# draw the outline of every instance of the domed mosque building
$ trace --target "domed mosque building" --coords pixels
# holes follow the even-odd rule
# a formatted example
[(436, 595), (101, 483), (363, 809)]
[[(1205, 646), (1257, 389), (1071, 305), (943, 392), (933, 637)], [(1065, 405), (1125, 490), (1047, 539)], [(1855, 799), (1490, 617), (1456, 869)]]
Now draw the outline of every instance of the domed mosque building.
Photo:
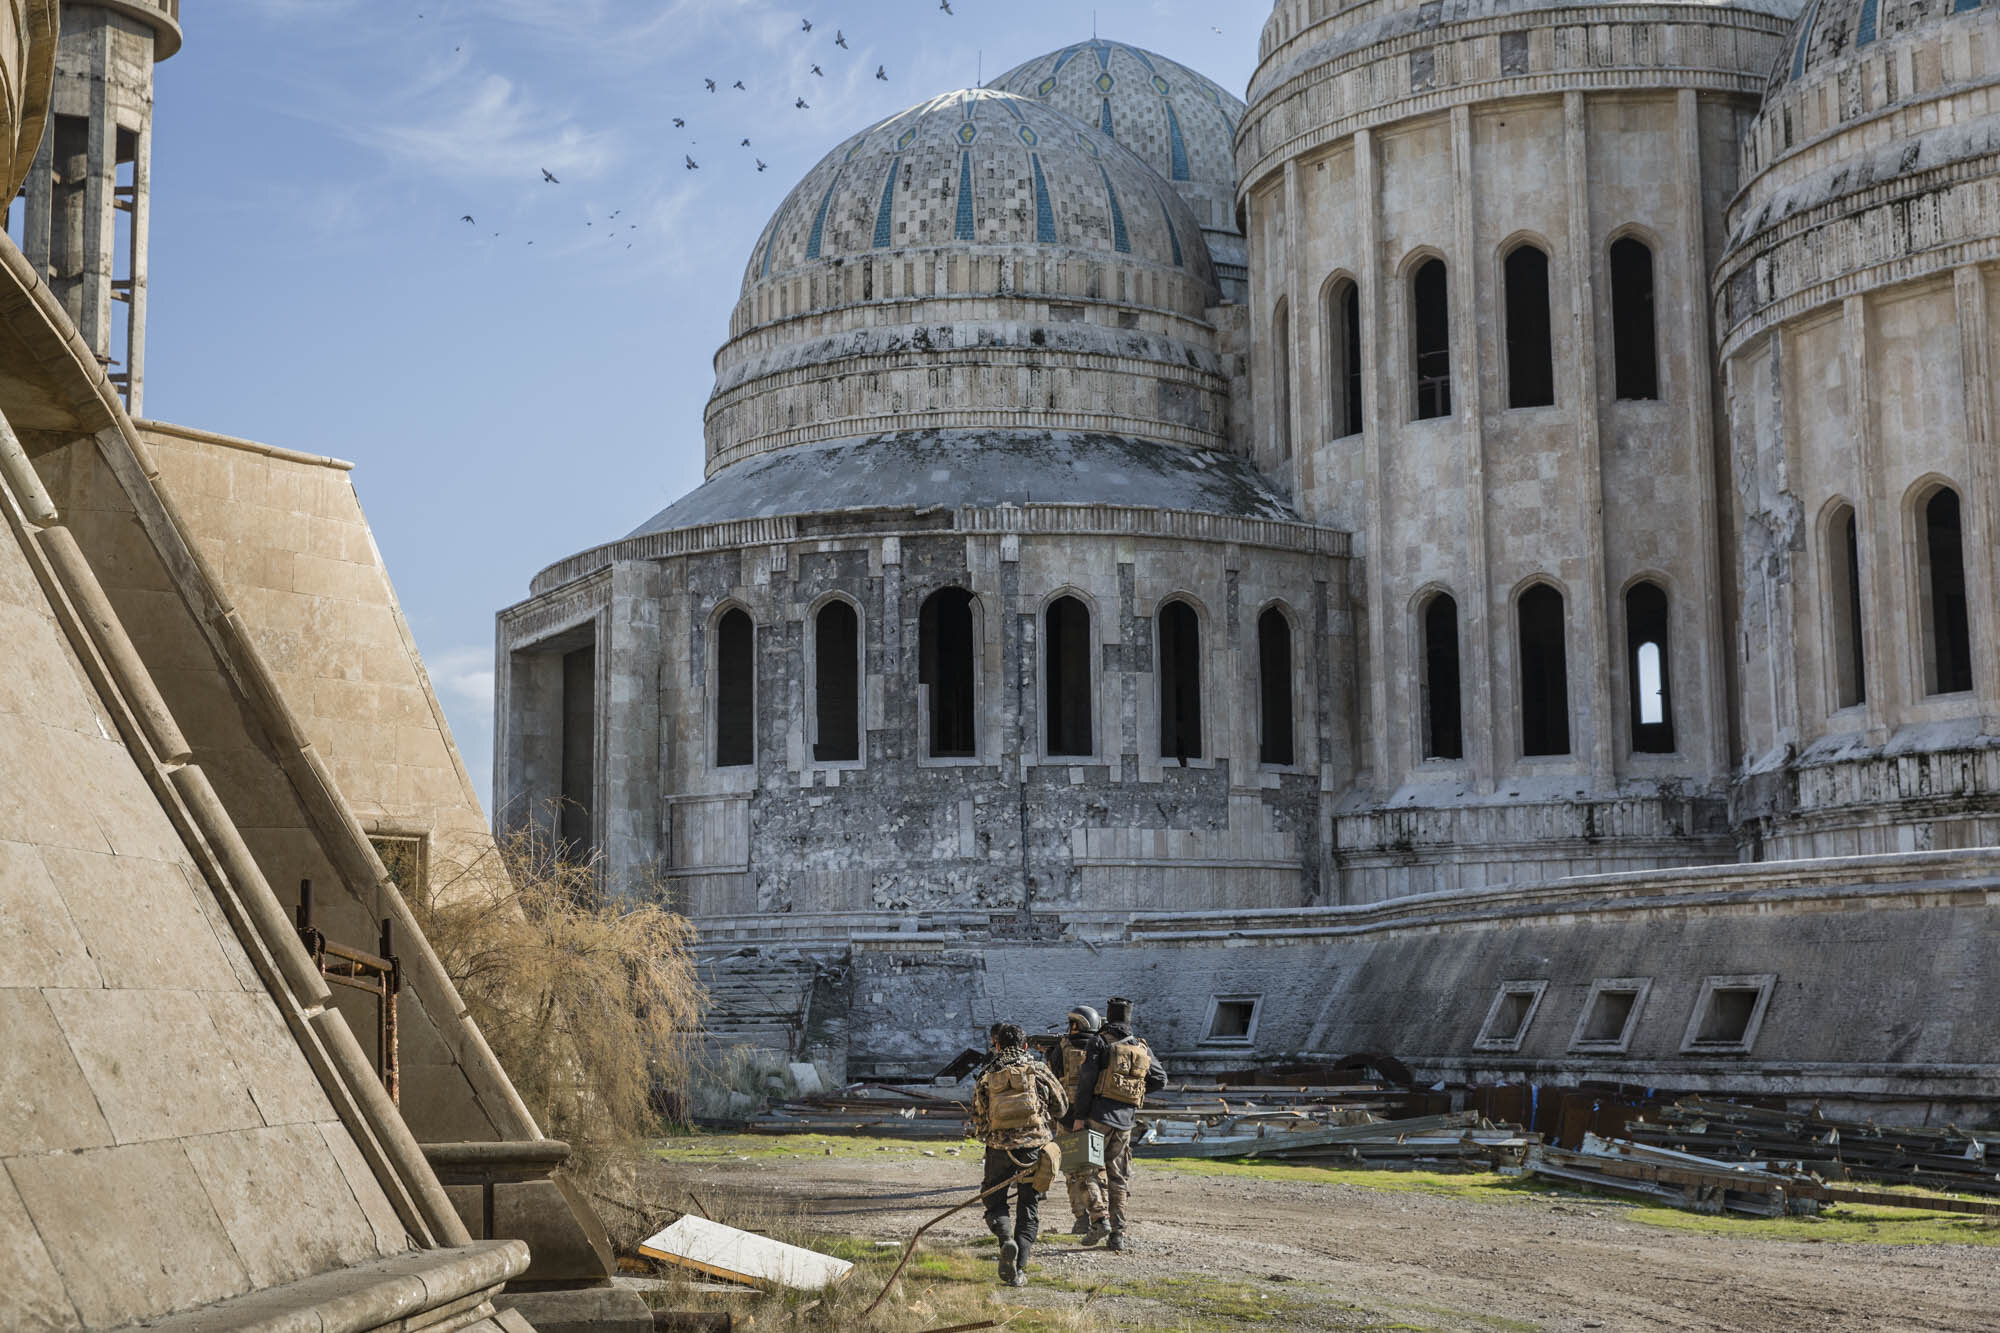
[(1177, 62), (1112, 40), (1081, 41), (886, 120), (835, 148), (791, 194), (753, 247), (707, 415), (707, 482), (624, 538), (551, 566), (501, 619), (495, 810), (600, 854), (613, 891), (664, 894), (694, 917), (711, 970), (711, 1034), (878, 1074), (929, 1074), (1000, 1017), (1040, 1024), (1113, 993), (1137, 998), (1153, 1046), (1182, 1071), (1390, 1052), (1419, 1079), (1611, 1085), (1811, 1098), (1891, 1117), (1989, 1117), (2000, 1103), (2000, 983), (1987, 958), (2000, 921), (2000, 466), (1995, 460), (2000, 148), (1997, 0), (1485, 2), (1278, 0), (1245, 104)]

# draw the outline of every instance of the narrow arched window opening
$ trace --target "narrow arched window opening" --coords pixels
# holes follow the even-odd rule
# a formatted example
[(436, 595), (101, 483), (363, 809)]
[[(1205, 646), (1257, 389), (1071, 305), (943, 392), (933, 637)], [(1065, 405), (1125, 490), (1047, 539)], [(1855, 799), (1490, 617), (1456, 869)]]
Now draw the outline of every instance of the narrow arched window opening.
[(1658, 399), (1658, 386), (1653, 255), (1647, 244), (1629, 236), (1613, 242), (1609, 252), (1611, 281), (1616, 397), (1620, 399)]
[(1422, 420), (1450, 416), (1452, 412), (1447, 266), (1441, 260), (1431, 259), (1420, 265), (1411, 277), (1411, 297), (1415, 383), (1415, 417)]
[(588, 861), (594, 848), (596, 704), (596, 651), (593, 643), (562, 655), (562, 717), (560, 755), (560, 800), (557, 831), (567, 857), (580, 864)]
[(1858, 523), (1853, 507), (1841, 506), (1828, 525), (1827, 552), (1829, 571), (1827, 598), (1831, 628), (1831, 651), (1835, 706), (1843, 709), (1864, 703), (1867, 697), (1862, 614), (1862, 593), (1858, 546)]
[(1286, 616), (1276, 608), (1269, 608), (1260, 616), (1258, 624), (1260, 700), (1260, 762), (1267, 765), (1290, 766), (1295, 762), (1292, 644), (1291, 626)]
[(1672, 753), (1676, 747), (1672, 716), (1669, 641), (1669, 600), (1665, 591), (1653, 582), (1636, 583), (1626, 595), (1628, 693), (1631, 716), (1632, 749), (1638, 753)]
[(755, 631), (750, 616), (740, 608), (731, 608), (718, 620), (715, 662), (715, 766), (733, 767), (753, 764), (755, 755)]
[(1564, 755), (1570, 753), (1563, 595), (1546, 584), (1536, 584), (1521, 595), (1518, 605), (1520, 658), (1522, 753), (1527, 756)]
[(926, 699), (929, 721), (929, 755), (934, 758), (967, 758), (976, 756), (976, 648), (973, 629), (973, 600), (970, 593), (960, 588), (943, 588), (926, 599), (920, 611), (919, 685), (927, 690)]
[(1922, 595), (1927, 694), (1941, 694), (1969, 691), (1973, 686), (1969, 623), (1964, 566), (1961, 504), (1956, 490), (1940, 486), (1922, 506), (1919, 557), (1922, 567)]
[(1090, 648), (1091, 628), (1089, 610), (1075, 597), (1063, 596), (1050, 603), (1045, 614), (1045, 692), (1047, 753), (1053, 756), (1088, 756), (1094, 753)]
[(814, 620), (815, 721), (814, 758), (820, 762), (851, 762), (860, 760), (860, 700), (859, 619), (852, 605), (837, 599), (823, 606)]
[(1273, 324), (1273, 368), (1275, 407), (1274, 437), (1279, 458), (1289, 458), (1292, 453), (1292, 376), (1291, 363), (1292, 351), (1288, 305), (1282, 299), (1278, 304)]
[(1507, 253), (1504, 265), (1507, 364), (1510, 408), (1522, 408), (1552, 405), (1555, 401), (1550, 310), (1548, 256), (1534, 245), (1522, 245)]
[(1329, 297), (1326, 323), (1329, 347), (1329, 419), (1336, 437), (1360, 434), (1363, 429), (1363, 400), (1359, 288), (1353, 280), (1343, 279), (1333, 287)]
[(1159, 752), (1163, 760), (1185, 761), (1203, 756), (1200, 687), (1200, 628), (1197, 614), (1189, 604), (1178, 600), (1165, 603), (1159, 611), (1158, 624)]
[(1463, 758), (1460, 650), (1456, 601), (1449, 594), (1437, 593), (1425, 604), (1422, 615), (1423, 652), (1421, 657), (1424, 758), (1457, 760)]

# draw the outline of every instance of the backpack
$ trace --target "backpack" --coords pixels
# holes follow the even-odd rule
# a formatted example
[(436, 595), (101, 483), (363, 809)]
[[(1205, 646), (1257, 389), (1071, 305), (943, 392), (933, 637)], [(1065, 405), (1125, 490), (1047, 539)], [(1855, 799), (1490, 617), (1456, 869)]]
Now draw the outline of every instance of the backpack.
[(1037, 1126), (1043, 1119), (1033, 1064), (1024, 1062), (997, 1069), (987, 1076), (987, 1121), (992, 1130), (1009, 1130)]
[(1088, 1048), (1067, 1042), (1062, 1046), (1062, 1069), (1059, 1080), (1067, 1096), (1073, 1102), (1076, 1098), (1081, 1071), (1088, 1058)]
[(1150, 1050), (1142, 1040), (1135, 1037), (1123, 1040), (1109, 1047), (1104, 1056), (1095, 1092), (1095, 1096), (1136, 1107), (1143, 1106), (1146, 1079), (1152, 1065)]

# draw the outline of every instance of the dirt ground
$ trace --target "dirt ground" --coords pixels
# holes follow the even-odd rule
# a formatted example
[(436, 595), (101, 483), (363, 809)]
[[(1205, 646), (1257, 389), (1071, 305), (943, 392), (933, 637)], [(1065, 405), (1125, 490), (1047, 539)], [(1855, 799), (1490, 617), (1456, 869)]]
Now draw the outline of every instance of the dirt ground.
[[(1382, 1185), (1288, 1178), (1268, 1172), (1194, 1174), (1143, 1161), (1138, 1166), (1131, 1230), (1137, 1249), (1122, 1256), (1083, 1248), (1066, 1234), (1046, 1238), (1036, 1252), (1031, 1287), (1003, 1299), (1053, 1314), (1081, 1307), (1110, 1327), (1159, 1329), (1718, 1330), (2000, 1330), (2000, 1252), (1979, 1243), (1870, 1244), (1769, 1238), (1773, 1231), (1797, 1234), (1798, 1224), (1692, 1219), (1595, 1195), (1552, 1195), (1499, 1187), (1482, 1198), (1410, 1188), (1386, 1173)], [(792, 1210), (829, 1234), (899, 1242), (924, 1220), (977, 1191), (976, 1147), (955, 1155), (836, 1142), (779, 1156), (664, 1153), (674, 1176), (720, 1208)], [(927, 1239), (987, 1262), (993, 1245), (974, 1209), (941, 1224)], [(1044, 1216), (1045, 1230), (1069, 1226), (1059, 1187)], [(1985, 1221), (1951, 1224), (2000, 1235)], [(1825, 1229), (1852, 1235), (1855, 1228), (1827, 1222)]]

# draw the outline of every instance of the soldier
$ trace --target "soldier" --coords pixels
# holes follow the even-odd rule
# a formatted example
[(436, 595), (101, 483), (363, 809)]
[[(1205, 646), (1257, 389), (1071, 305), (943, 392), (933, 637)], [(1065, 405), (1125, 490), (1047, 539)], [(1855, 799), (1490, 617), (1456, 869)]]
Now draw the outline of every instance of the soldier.
[[(1102, 1167), (1087, 1167), (1067, 1174), (1065, 1178), (1069, 1200), (1074, 1216), (1073, 1231), (1085, 1246), (1095, 1246), (1109, 1235), (1108, 1212)], [(1056, 1044), (1054, 1061), (1064, 1091), (1073, 1107), (1078, 1099), (1078, 1078), (1101, 1024), (1098, 1012), (1087, 1006), (1079, 1005), (1068, 1013), (1068, 1033)]]
[(1105, 1171), (1107, 1179), (1109, 1250), (1121, 1253), (1129, 1248), (1125, 1228), (1131, 1169), (1131, 1139), (1145, 1094), (1165, 1089), (1167, 1073), (1145, 1042), (1131, 1032), (1132, 1005), (1129, 999), (1114, 997), (1107, 1002), (1105, 1020), (1079, 1072), (1077, 1102), (1071, 1113), (1070, 1129), (1093, 1126), (1105, 1133)]
[(999, 1187), (1027, 1170), (1050, 1176), (1053, 1170), (1039, 1171), (1069, 1101), (1052, 1071), (1028, 1050), (1024, 1030), (1016, 1024), (996, 1023), (989, 1030), (990, 1056), (976, 1084), (972, 1103), (973, 1133), (986, 1146), (983, 1189), (994, 1191), (985, 1200), (985, 1222), (1000, 1243), (998, 1273), (1001, 1282), (1017, 1287), (1027, 1285), (1026, 1268), (1039, 1227), (1038, 1206), (1041, 1191), (1035, 1181), (1023, 1180), (1013, 1187), (1016, 1203), (1014, 1218), (1009, 1219), (1009, 1190)]

